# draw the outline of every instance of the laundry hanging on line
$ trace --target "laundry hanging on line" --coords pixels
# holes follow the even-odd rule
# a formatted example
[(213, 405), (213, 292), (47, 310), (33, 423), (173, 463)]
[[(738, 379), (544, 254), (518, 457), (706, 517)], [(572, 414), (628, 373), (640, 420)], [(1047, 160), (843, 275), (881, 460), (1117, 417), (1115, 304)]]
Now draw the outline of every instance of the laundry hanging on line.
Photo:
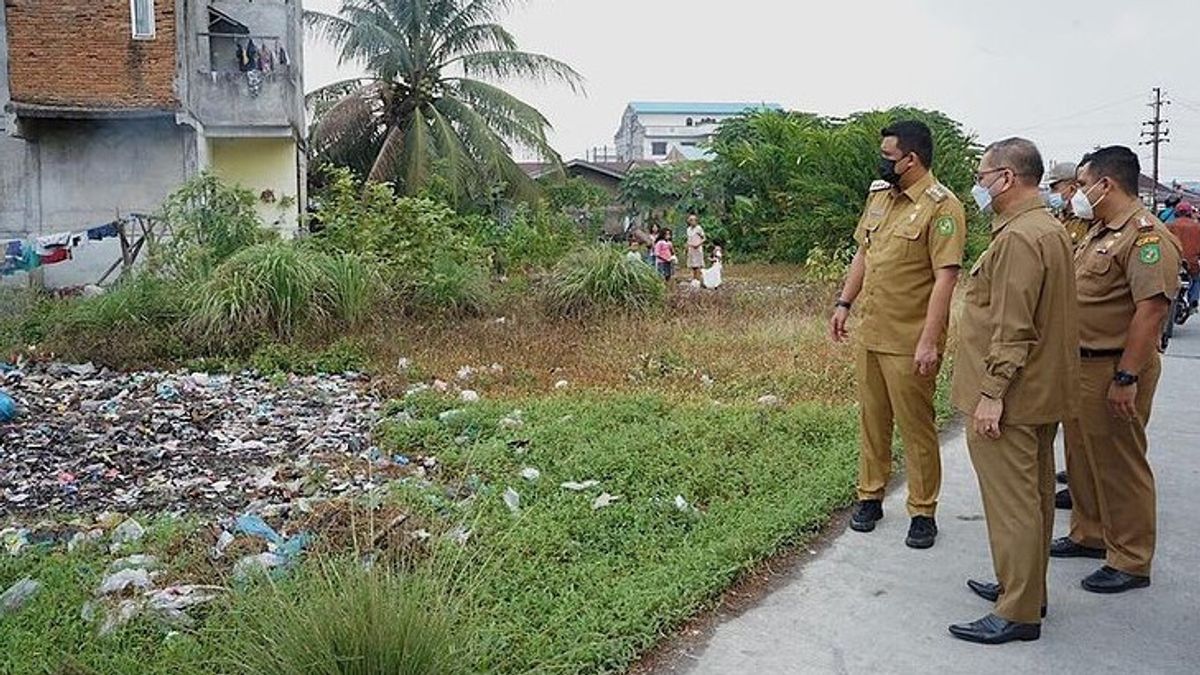
[(29, 272), (41, 266), (60, 263), (73, 258), (73, 250), (86, 242), (102, 240), (119, 236), (121, 223), (139, 222), (144, 218), (136, 213), (127, 217), (80, 231), (61, 232), (35, 237), (32, 241), (14, 240), (3, 241), (4, 256), (0, 264), (0, 276), (7, 276), (20, 272)]

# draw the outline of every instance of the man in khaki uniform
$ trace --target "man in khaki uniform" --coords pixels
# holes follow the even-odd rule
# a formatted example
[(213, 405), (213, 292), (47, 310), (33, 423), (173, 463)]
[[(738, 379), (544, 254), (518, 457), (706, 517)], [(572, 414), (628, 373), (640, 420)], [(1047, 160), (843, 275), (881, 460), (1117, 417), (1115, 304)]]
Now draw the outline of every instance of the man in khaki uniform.
[(981, 160), (973, 194), (982, 211), (994, 213), (991, 244), (972, 268), (966, 288), (952, 388), (952, 403), (969, 417), (967, 443), (980, 486), (997, 583), (968, 580), (967, 587), (995, 604), (994, 612), (977, 621), (950, 626), (950, 632), (961, 639), (989, 644), (1038, 639), (1046, 598), (1046, 578), (1053, 525), (1054, 473), (1053, 445), (1059, 422), (1074, 415), (1079, 378), (1077, 305), (1070, 236), (1047, 209), (1038, 187), (1045, 166), (1037, 149), (1028, 139), (1012, 138), (989, 145)]
[(831, 338), (840, 343), (848, 338), (846, 323), (852, 304), (859, 300), (861, 318), (856, 355), (856, 375), (860, 408), (861, 440), (857, 506), (850, 527), (868, 533), (882, 517), (882, 499), (891, 474), (893, 422), (897, 422), (904, 445), (909, 493), (906, 507), (912, 519), (905, 544), (914, 548), (930, 548), (937, 535), (935, 514), (942, 475), (933, 401), (951, 298), (962, 259), (966, 233), (964, 210), (958, 199), (932, 175), (933, 143), (929, 127), (917, 121), (902, 121), (882, 130), (880, 180), (872, 184), (867, 204), (854, 235), (858, 248), (831, 322)]
[(1070, 488), (1074, 498), (1070, 535), (1053, 541), (1051, 556), (1104, 558), (1107, 564), (1081, 582), (1086, 591), (1116, 593), (1149, 586), (1156, 531), (1156, 499), (1153, 473), (1147, 459), (1146, 428), (1161, 367), (1157, 349), (1160, 332), (1177, 288), (1180, 254), (1175, 238), (1137, 199), (1140, 163), (1130, 149), (1114, 145), (1085, 156), (1079, 170), (1079, 189), (1074, 199), (1074, 213), (1085, 218), (1094, 217), (1095, 225), (1075, 252), (1082, 357), (1079, 419), (1066, 425)]
[[(1048, 188), (1047, 203), (1055, 217), (1061, 221), (1069, 236), (1073, 247), (1078, 245), (1083, 239), (1090, 228), (1091, 223), (1075, 216), (1070, 204), (1077, 187), (1077, 165), (1069, 162), (1062, 162), (1052, 165), (1047, 174), (1045, 181)], [(1055, 495), (1055, 508), (1068, 510), (1072, 508), (1072, 498), (1069, 488), (1064, 488)], [(1066, 484), (1068, 472), (1064, 470), (1057, 474), (1058, 482)]]
[(1070, 203), (1076, 190), (1076, 182), (1077, 166), (1073, 163), (1056, 163), (1050, 169), (1046, 177), (1046, 183), (1049, 189), (1048, 198), (1048, 204), (1052, 213), (1060, 220), (1067, 231), (1073, 245), (1077, 245), (1084, 237), (1090, 228), (1091, 223), (1076, 216), (1073, 212)]

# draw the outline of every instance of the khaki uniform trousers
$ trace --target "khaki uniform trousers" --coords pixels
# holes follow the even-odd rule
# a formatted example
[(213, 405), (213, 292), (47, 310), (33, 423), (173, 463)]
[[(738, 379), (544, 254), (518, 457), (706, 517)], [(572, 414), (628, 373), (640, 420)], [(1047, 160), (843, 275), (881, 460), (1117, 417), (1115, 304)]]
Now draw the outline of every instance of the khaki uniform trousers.
[(1055, 473), (1053, 448), (1058, 424), (1032, 425), (1003, 425), (1000, 439), (991, 439), (976, 433), (972, 421), (968, 420), (967, 443), (980, 486), (995, 574), (1002, 591), (993, 611), (996, 615), (1009, 621), (1024, 623), (1040, 623), (1041, 607), (1047, 604), (1046, 580), (1054, 518)]
[(933, 401), (937, 375), (923, 377), (913, 373), (913, 356), (884, 354), (860, 348), (856, 354), (856, 370), (860, 415), (861, 437), (858, 492), (859, 500), (882, 499), (891, 476), (894, 423), (898, 425), (904, 446), (908, 490), (907, 509), (910, 516), (934, 516), (941, 483), (941, 464)]
[(1117, 358), (1083, 359), (1081, 363), (1081, 398), (1079, 419), (1065, 425), (1068, 479), (1073, 502), (1069, 537), (1080, 545), (1107, 550), (1106, 565), (1133, 575), (1149, 577), (1156, 539), (1156, 495), (1154, 477), (1147, 458), (1146, 430), (1161, 369), (1160, 358), (1156, 353), (1139, 377), (1135, 406), (1138, 414), (1134, 421), (1126, 421), (1113, 417), (1108, 410), (1107, 393), (1118, 364)]

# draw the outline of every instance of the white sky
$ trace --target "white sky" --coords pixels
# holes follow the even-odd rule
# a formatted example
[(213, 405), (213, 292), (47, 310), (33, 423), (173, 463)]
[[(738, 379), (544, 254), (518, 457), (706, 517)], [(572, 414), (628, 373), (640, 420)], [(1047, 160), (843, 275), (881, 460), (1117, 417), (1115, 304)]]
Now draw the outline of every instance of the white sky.
[[(1163, 149), (1162, 178), (1200, 180), (1200, 2), (1194, 0), (1015, 0), (983, 2), (956, 0), (740, 0), (734, 3), (699, 0), (533, 0), (503, 21), (524, 50), (547, 54), (569, 63), (586, 78), (586, 96), (573, 95), (566, 87), (508, 86), (509, 90), (543, 111), (555, 127), (550, 140), (565, 159), (582, 156), (589, 147), (611, 145), (624, 107), (630, 100), (776, 101), (788, 108), (828, 115), (906, 104), (942, 110), (987, 141), (1019, 133), (1037, 142), (1047, 160), (1075, 160), (1097, 144), (1137, 144), (1153, 86), (1161, 86), (1174, 104), (1166, 108), (1172, 142)], [(306, 51), (306, 86), (310, 89), (356, 73), (353, 68), (338, 69), (334, 49), (311, 40)], [(304, 0), (305, 8), (336, 12), (341, 0)], [(1149, 148), (1140, 148), (1145, 172), (1150, 173)]]

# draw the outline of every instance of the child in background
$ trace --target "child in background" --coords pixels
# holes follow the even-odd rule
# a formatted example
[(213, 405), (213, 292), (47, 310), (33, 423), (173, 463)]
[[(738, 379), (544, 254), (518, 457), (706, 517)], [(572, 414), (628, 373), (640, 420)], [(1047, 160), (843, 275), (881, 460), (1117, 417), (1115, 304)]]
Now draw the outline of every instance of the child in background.
[(657, 223), (651, 223), (649, 227), (649, 239), (645, 261), (652, 267), (656, 267), (657, 262), (654, 251), (654, 248), (659, 238), (660, 228)]
[(640, 252), (640, 244), (637, 240), (631, 238), (629, 242), (629, 250), (626, 255), (626, 260), (629, 262), (644, 263), (645, 259)]
[(703, 270), (703, 284), (705, 288), (712, 289), (719, 287), (722, 283), (723, 261), (723, 252), (721, 246), (714, 246), (711, 256), (712, 262), (712, 266), (707, 269)]
[(659, 233), (653, 249), (657, 269), (664, 280), (669, 282), (672, 276), (673, 270), (673, 265), (676, 258), (672, 241), (672, 231), (668, 228), (664, 228)]

